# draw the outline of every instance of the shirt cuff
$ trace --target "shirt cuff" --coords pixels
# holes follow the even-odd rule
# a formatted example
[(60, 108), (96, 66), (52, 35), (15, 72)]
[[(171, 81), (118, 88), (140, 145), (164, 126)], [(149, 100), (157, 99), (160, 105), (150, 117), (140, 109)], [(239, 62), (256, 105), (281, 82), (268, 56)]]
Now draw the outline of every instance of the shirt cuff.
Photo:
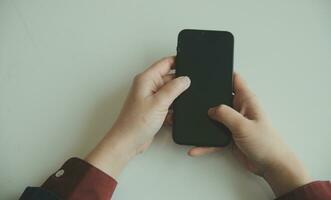
[(93, 166), (89, 163), (85, 161), (78, 158), (69, 158), (59, 170), (48, 178), (45, 183), (41, 186), (42, 188), (55, 193), (59, 196), (64, 199), (77, 200), (75, 199), (84, 200), (90, 199), (103, 200), (110, 199), (114, 191), (117, 184), (116, 180), (111, 177), (102, 171)]
[(330, 200), (331, 198), (331, 185), (330, 181), (316, 181), (302, 186), (292, 191), (277, 198), (276, 200)]

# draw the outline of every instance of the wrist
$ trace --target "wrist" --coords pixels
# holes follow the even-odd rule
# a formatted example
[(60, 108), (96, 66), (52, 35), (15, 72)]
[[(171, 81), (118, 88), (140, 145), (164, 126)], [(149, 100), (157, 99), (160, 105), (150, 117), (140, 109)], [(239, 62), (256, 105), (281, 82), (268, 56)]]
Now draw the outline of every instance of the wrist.
[(134, 157), (135, 153), (130, 150), (130, 146), (127, 141), (116, 138), (116, 134), (112, 134), (110, 131), (99, 143), (86, 157), (85, 160), (94, 166), (98, 168), (106, 173), (112, 177), (116, 179), (120, 174), (131, 159)]
[(291, 152), (287, 154), (286, 159), (279, 160), (269, 165), (266, 169), (263, 177), (270, 186), (277, 197), (281, 195), (289, 192), (301, 186), (311, 182), (311, 180), (305, 168), (298, 158)]

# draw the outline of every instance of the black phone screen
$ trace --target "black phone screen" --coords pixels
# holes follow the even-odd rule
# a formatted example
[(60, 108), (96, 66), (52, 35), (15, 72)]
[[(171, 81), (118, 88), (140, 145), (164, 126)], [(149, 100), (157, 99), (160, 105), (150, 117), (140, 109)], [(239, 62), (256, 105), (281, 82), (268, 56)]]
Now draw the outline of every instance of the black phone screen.
[(174, 141), (179, 144), (202, 146), (224, 146), (231, 142), (231, 138), (229, 130), (223, 125), (209, 118), (207, 113), (209, 108), (222, 104), (224, 104), (232, 106), (233, 92), (232, 80), (233, 74), (233, 58), (234, 40), (233, 36), (230, 32), (222, 31), (190, 30), (186, 29), (180, 32), (178, 36), (176, 63), (176, 76), (188, 76), (191, 80), (191, 86), (175, 100), (173, 107), (174, 111), (173, 136)]

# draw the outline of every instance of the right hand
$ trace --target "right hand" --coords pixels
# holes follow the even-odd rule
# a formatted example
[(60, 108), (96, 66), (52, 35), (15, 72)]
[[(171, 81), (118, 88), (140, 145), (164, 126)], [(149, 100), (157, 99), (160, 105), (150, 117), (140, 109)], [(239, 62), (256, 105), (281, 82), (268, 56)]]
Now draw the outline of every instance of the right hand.
[[(264, 178), (269, 184), (277, 196), (278, 196), (310, 182), (310, 179), (302, 164), (273, 128), (259, 105), (256, 97), (247, 87), (239, 75), (234, 74), (234, 109), (226, 105), (222, 105), (209, 109), (208, 113), (211, 118), (227, 126), (231, 131), (234, 143), (233, 146), (233, 151), (235, 155), (245, 166), (248, 170)], [(187, 153), (192, 156), (197, 156), (220, 150), (219, 148), (209, 147), (194, 147)]]

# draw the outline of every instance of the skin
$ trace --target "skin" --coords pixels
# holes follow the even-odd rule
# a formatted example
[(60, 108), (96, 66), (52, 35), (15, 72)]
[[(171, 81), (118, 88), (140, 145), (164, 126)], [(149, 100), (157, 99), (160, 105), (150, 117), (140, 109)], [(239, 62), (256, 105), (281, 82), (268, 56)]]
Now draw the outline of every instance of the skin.
[[(135, 77), (129, 94), (119, 116), (111, 129), (91, 152), (87, 156), (85, 160), (108, 174), (116, 179), (130, 160), (147, 149), (150, 145), (155, 135), (164, 123), (171, 125), (172, 119), (172, 113), (169, 107), (175, 99), (190, 86), (190, 79), (187, 77), (181, 77), (175, 78), (173, 74), (169, 74), (170, 70), (175, 68), (174, 57), (169, 57), (159, 60), (150, 67)], [(272, 126), (259, 104), (256, 97), (248, 88), (239, 75), (234, 74), (234, 108), (223, 105), (211, 108), (207, 112), (211, 118), (227, 126), (232, 133), (233, 140), (232, 149), (234, 154), (243, 164), (249, 171), (264, 178), (277, 196), (281, 195), (294, 189), (310, 182), (309, 176), (301, 162), (283, 141)], [(220, 148), (208, 147), (194, 147), (187, 152), (191, 156), (198, 156), (222, 150)]]

